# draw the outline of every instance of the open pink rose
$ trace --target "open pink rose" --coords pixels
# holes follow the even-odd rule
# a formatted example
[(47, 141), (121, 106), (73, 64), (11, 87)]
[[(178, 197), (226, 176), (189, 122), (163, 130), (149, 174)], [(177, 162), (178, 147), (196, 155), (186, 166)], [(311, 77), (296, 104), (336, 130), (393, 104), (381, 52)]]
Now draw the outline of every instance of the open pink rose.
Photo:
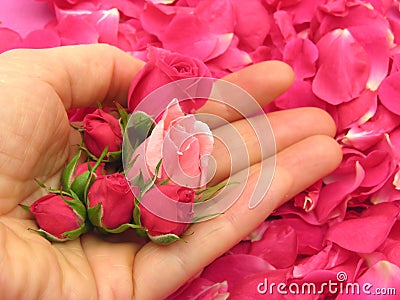
[[(130, 87), (128, 107), (131, 112), (145, 97), (158, 88), (171, 82), (182, 79), (196, 77), (210, 77), (210, 71), (204, 63), (198, 59), (178, 53), (171, 52), (160, 48), (153, 47), (149, 47), (148, 52), (148, 62), (138, 75), (135, 78)], [(184, 112), (191, 112), (204, 104), (204, 99), (197, 99), (197, 101), (185, 101)]]
[(131, 170), (128, 172), (129, 178), (133, 178), (141, 171), (145, 179), (147, 180), (154, 176), (157, 165), (162, 161), (160, 172), (158, 174), (159, 180), (164, 180), (168, 178), (174, 183), (183, 186), (194, 188), (205, 186), (207, 180), (206, 176), (207, 174), (208, 158), (213, 149), (213, 136), (208, 126), (203, 122), (196, 120), (195, 115), (185, 115), (182, 111), (178, 101), (174, 100), (170, 104), (146, 141), (137, 148), (132, 157), (137, 157), (136, 161)]
[(84, 141), (89, 152), (93, 154), (94, 156), (99, 157), (104, 150), (107, 145), (108, 149), (108, 152), (116, 152), (121, 150), (122, 140), (122, 133), (119, 121), (116, 118), (100, 109), (98, 109), (92, 113), (85, 116), (83, 121), (84, 131)]

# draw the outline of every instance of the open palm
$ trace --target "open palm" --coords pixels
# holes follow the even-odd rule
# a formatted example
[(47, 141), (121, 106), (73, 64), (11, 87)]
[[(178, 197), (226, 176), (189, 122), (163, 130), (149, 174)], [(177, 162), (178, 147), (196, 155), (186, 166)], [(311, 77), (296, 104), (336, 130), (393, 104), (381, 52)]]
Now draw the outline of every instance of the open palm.
[[(35, 183), (34, 178), (56, 188), (59, 184), (61, 170), (73, 153), (73, 146), (79, 137), (69, 126), (66, 109), (94, 105), (98, 100), (110, 105), (115, 100), (125, 105), (130, 82), (144, 64), (113, 47), (104, 45), (66, 47), (44, 50), (18, 50), (0, 54), (0, 268), (0, 299), (162, 299), (198, 273), (201, 269), (242, 239), (271, 213), (277, 206), (334, 169), (340, 161), (340, 149), (332, 138), (335, 131), (334, 123), (325, 112), (315, 109), (307, 108), (271, 113), (269, 117), (275, 135), (278, 153), (276, 171), (271, 188), (257, 209), (249, 210), (247, 205), (246, 190), (251, 191), (252, 183), (251, 178), (242, 196), (225, 214), (206, 222), (196, 224), (191, 227), (193, 234), (187, 237), (187, 243), (177, 243), (167, 246), (161, 246), (136, 240), (132, 231), (106, 240), (93, 234), (87, 234), (76, 240), (63, 243), (50, 243), (34, 232), (26, 229), (36, 227), (31, 215), (19, 207), (20, 203), (29, 205), (44, 193)], [(293, 75), (289, 67), (282, 63), (273, 61), (255, 65), (229, 75), (225, 79), (244, 88), (262, 105), (272, 100), (287, 89), (291, 83)], [(252, 137), (243, 121), (232, 111), (209, 104), (202, 108), (203, 112), (211, 111), (230, 121), (245, 138), (246, 145), (251, 149)], [(252, 173), (258, 169), (261, 159), (253, 148), (250, 155)], [(224, 149), (217, 146), (213, 155), (217, 159), (224, 156)], [(222, 179), (226, 177), (224, 168), (220, 168), (216, 176)]]

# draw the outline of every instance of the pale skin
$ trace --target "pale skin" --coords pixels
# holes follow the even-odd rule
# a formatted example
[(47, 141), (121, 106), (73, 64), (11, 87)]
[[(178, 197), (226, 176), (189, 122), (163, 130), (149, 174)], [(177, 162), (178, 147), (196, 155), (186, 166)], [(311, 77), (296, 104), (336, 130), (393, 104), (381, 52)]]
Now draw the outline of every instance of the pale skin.
[[(113, 47), (104, 45), (66, 47), (46, 50), (14, 50), (0, 55), (0, 266), (0, 299), (162, 299), (199, 273), (201, 269), (236, 244), (262, 222), (273, 210), (296, 194), (335, 169), (341, 160), (341, 150), (333, 138), (335, 131), (335, 124), (326, 112), (313, 108), (304, 108), (271, 113), (269, 117), (275, 135), (278, 153), (276, 172), (270, 189), (256, 209), (249, 210), (247, 196), (251, 191), (254, 181), (251, 177), (242, 196), (226, 213), (206, 222), (197, 223), (191, 227), (192, 234), (186, 237), (187, 243), (178, 242), (168, 246), (159, 246), (152, 243), (135, 242), (129, 233), (108, 241), (93, 234), (87, 234), (77, 240), (64, 243), (50, 243), (28, 228), (37, 228), (29, 213), (25, 212), (18, 204), (29, 204), (44, 193), (33, 180), (37, 178), (52, 186), (58, 186), (61, 170), (76, 148), (77, 134), (69, 125), (65, 109), (93, 105), (100, 100), (105, 105), (111, 105), (114, 100), (126, 105), (129, 84), (142, 67), (144, 63)], [(281, 94), (291, 85), (294, 76), (292, 70), (281, 62), (271, 61), (257, 64), (227, 76), (225, 79), (245, 89), (263, 106)], [(231, 111), (221, 108), (217, 110), (211, 104), (201, 108), (202, 112), (223, 112), (221, 116), (232, 122), (251, 145), (254, 136), (249, 132), (245, 121)], [(252, 173), (259, 169), (260, 158), (255, 147), (249, 147)], [(216, 179), (221, 180), (229, 176), (227, 167), (220, 166)], [(224, 157), (224, 149), (217, 145), (213, 154), (217, 161)]]

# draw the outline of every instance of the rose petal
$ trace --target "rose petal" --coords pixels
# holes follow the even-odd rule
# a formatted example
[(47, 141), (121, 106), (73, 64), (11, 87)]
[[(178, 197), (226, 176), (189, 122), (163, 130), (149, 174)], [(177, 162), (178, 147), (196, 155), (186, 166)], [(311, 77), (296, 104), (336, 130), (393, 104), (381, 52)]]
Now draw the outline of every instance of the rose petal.
[(316, 62), (318, 58), (318, 50), (315, 44), (308, 39), (294, 38), (289, 41), (286, 45), (283, 54), (283, 60), (290, 65), (291, 65), (295, 73), (297, 79), (301, 79), (313, 77), (316, 71)]
[(201, 277), (209, 280), (215, 282), (220, 282), (226, 280), (228, 283), (228, 290), (235, 286), (235, 283), (239, 282), (243, 278), (248, 275), (260, 272), (264, 272), (268, 270), (272, 270), (274, 268), (263, 259), (259, 257), (252, 255), (240, 254), (235, 255), (227, 255), (219, 258), (212, 263), (212, 264), (205, 268), (201, 275)]
[(8, 28), (0, 28), (0, 53), (1, 53), (8, 50), (20, 47), (22, 43), (22, 39), (18, 33)]
[(260, 241), (256, 241), (251, 244), (251, 248), (249, 254), (262, 258), (270, 263), (277, 268), (286, 268), (292, 266), (297, 256), (297, 236), (295, 230), (290, 225), (279, 222), (274, 223), (270, 222), (268, 227)]
[[(319, 67), (312, 85), (313, 91), (316, 95), (331, 104), (335, 105), (349, 101), (359, 96), (365, 88), (370, 72), (370, 63), (368, 55), (364, 49), (354, 38), (348, 29), (337, 29), (328, 33), (321, 38), (317, 44), (320, 54), (318, 62)], [(338, 55), (338, 53), (346, 53), (346, 55)]]
[(398, 101), (400, 94), (400, 88), (398, 83), (400, 79), (400, 72), (392, 74), (385, 78), (379, 87), (378, 94), (379, 98), (381, 102), (387, 109), (396, 114), (400, 116), (400, 101)]
[(370, 253), (374, 251), (384, 242), (396, 220), (399, 213), (399, 207), (392, 203), (381, 203), (366, 209), (359, 217), (334, 224), (328, 230), (326, 239), (336, 243), (342, 247), (351, 251), (365, 253)]

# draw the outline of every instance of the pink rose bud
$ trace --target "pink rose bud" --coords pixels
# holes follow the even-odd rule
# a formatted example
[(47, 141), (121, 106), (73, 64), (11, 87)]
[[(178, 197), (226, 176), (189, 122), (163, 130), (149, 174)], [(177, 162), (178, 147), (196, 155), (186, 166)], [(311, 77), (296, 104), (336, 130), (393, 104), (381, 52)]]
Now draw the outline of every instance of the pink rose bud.
[[(193, 189), (188, 188), (175, 185), (161, 185), (151, 189), (144, 194), (139, 205), (141, 225), (146, 228), (149, 236), (152, 237), (169, 234), (173, 234), (179, 236), (183, 234), (189, 226), (193, 216), (193, 206), (195, 193)], [(188, 205), (179, 205), (178, 203), (190, 204)]]
[(38, 232), (51, 240), (57, 240), (59, 241), (77, 238), (81, 234), (88, 231), (87, 223), (85, 223), (86, 215), (85, 207), (80, 201), (67, 196), (63, 196), (55, 194), (49, 194), (42, 197), (36, 201), (30, 206), (30, 210), (33, 214), (40, 229)]
[(97, 179), (90, 188), (88, 195), (88, 212), (89, 218), (93, 225), (105, 229), (115, 229), (131, 221), (134, 207), (134, 196), (124, 175), (115, 172), (114, 174), (102, 176)]
[(85, 116), (83, 121), (84, 133), (84, 141), (89, 152), (95, 156), (99, 157), (107, 146), (108, 148), (108, 152), (117, 152), (121, 150), (122, 140), (122, 132), (121, 127), (119, 122), (116, 118), (100, 109), (98, 109), (92, 113)]

